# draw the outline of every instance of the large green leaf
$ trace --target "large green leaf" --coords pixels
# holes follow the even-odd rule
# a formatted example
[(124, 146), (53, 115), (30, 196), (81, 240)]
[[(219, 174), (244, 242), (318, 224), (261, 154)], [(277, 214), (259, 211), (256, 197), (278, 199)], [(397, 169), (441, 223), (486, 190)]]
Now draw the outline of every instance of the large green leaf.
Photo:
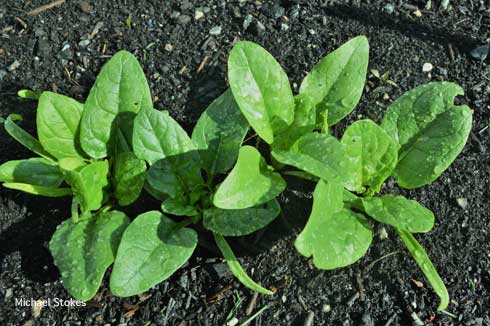
[(126, 297), (142, 293), (170, 276), (190, 258), (197, 244), (197, 235), (195, 231), (189, 228), (181, 228), (175, 223), (160, 212), (150, 211), (140, 215), (132, 222), (123, 235), (114, 265), (110, 281), (110, 288), (112, 293), (117, 296)]
[(83, 105), (75, 100), (63, 95), (50, 92), (43, 92), (39, 99), (37, 114), (37, 129), (39, 141), (45, 150), (58, 159), (69, 157), (83, 157), (79, 142), (79, 129), (80, 121), (83, 110)]
[(286, 183), (279, 174), (273, 171), (272, 167), (268, 166), (260, 154), (254, 147), (248, 146), (243, 146), (239, 152), (237, 163), (226, 178), (221, 184), (217, 190), (214, 196), (213, 202), (216, 207), (224, 209), (241, 209), (251, 207), (265, 203), (271, 200), (281, 193), (286, 188)]
[(353, 184), (355, 167), (354, 163), (346, 154), (343, 145), (334, 137), (330, 135), (313, 132), (304, 135), (300, 138), (287, 150), (272, 150), (272, 156), (279, 162), (285, 164), (290, 165), (326, 180), (338, 182), (347, 186)]
[(0, 167), (0, 182), (17, 183), (23, 183), (54, 188), (58, 187), (63, 181), (63, 176), (58, 166), (43, 158), (29, 158), (31, 159), (19, 160), (14, 160), (3, 163)]
[(424, 249), (422, 247), (411, 233), (407, 231), (400, 229), (396, 229), (400, 237), (403, 241), (409, 251), (412, 255), (429, 282), (440, 299), (440, 303), (438, 307), (438, 311), (446, 309), (449, 303), (449, 295), (445, 285)]
[(142, 109), (151, 109), (153, 105), (149, 87), (143, 71), (136, 58), (130, 53), (126, 51), (119, 51), (104, 65), (97, 78), (86, 101), (82, 118), (80, 132), (82, 149), (93, 158), (103, 158), (113, 153), (113, 148), (117, 141), (117, 137), (123, 137), (131, 145), (131, 139), (134, 115)]
[(208, 208), (203, 211), (203, 224), (206, 229), (225, 236), (241, 236), (249, 234), (263, 228), (275, 219), (279, 215), (281, 208), (276, 199), (274, 199), (266, 203), (253, 207), (242, 209), (222, 209), (215, 207)]
[(232, 92), (242, 112), (252, 127), (260, 137), (270, 144), (274, 141), (273, 133), (282, 131), (294, 121), (294, 100), (287, 75), (273, 56), (260, 46), (252, 42), (242, 41), (235, 44), (228, 59), (228, 78)]
[(105, 160), (92, 163), (87, 165), (79, 166), (74, 169), (66, 163), (69, 160), (60, 160), (60, 166), (65, 176), (65, 181), (72, 187), (73, 193), (77, 199), (83, 212), (96, 210), (100, 208), (104, 201), (104, 188), (108, 186), (108, 182), (107, 178), (108, 174), (108, 161)]
[(416, 201), (408, 199), (402, 196), (387, 195), (382, 197), (367, 197), (362, 199), (363, 206), (366, 213), (377, 221), (391, 225), (395, 227), (403, 229), (413, 233), (422, 232), (427, 232), (431, 230), (434, 224), (434, 213), (420, 204)]
[(178, 216), (195, 216), (199, 214), (197, 208), (192, 205), (188, 204), (183, 198), (173, 199), (175, 198), (166, 198), (162, 203), (161, 207), (163, 212), (166, 213)]
[(133, 143), (134, 152), (138, 158), (146, 160), (150, 164), (166, 157), (185, 153), (196, 149), (194, 144), (187, 134), (177, 122), (169, 116), (168, 111), (160, 111), (153, 109), (147, 109), (140, 112), (136, 117), (134, 122)]
[(370, 224), (362, 214), (355, 213), (349, 209), (344, 208), (343, 201), (343, 187), (339, 184), (320, 180), (315, 189), (313, 196), (313, 206), (311, 214), (307, 223), (304, 229), (297, 238), (295, 242), (295, 247), (300, 253), (306, 257), (313, 257), (313, 262), (316, 267), (320, 269), (333, 269), (346, 266), (355, 262), (365, 254), (372, 240), (372, 233)]
[(213, 233), (215, 240), (217, 245), (224, 257), (230, 269), (237, 279), (244, 285), (250, 289), (260, 293), (268, 295), (272, 295), (274, 293), (258, 284), (250, 278), (246, 272), (242, 267), (233, 252), (231, 248), (222, 235), (215, 233)]
[(6, 188), (18, 190), (25, 192), (30, 194), (43, 196), (48, 197), (60, 197), (67, 196), (72, 194), (72, 189), (68, 188), (55, 188), (35, 185), (22, 183), (3, 183), (2, 185)]
[(439, 82), (422, 85), (406, 93), (389, 106), (381, 125), (395, 141), (400, 144), (398, 163), (393, 174), (401, 187), (410, 189), (419, 187), (430, 183), (436, 179), (447, 169), (464, 147), (471, 129), (472, 121), (472, 111), (466, 106), (453, 106), (455, 96), (463, 94), (462, 88), (455, 84), (446, 82)]
[(62, 223), (56, 230), (50, 242), (49, 247), (55, 263), (61, 273), (64, 288), (76, 299), (81, 300), (89, 300), (97, 293), (106, 270), (114, 261), (119, 243), (122, 235), (129, 223), (129, 219), (123, 212), (111, 211), (94, 216), (87, 214), (76, 223), (69, 219)]
[(114, 164), (114, 172), (113, 181), (114, 193), (119, 205), (124, 206), (133, 203), (139, 196), (143, 188), (145, 182), (146, 162), (143, 160), (137, 158), (133, 152), (122, 152), (116, 156)]
[(352, 39), (319, 61), (304, 79), (300, 87), (300, 93), (310, 98), (316, 106), (318, 122), (321, 122), (323, 112), (328, 112), (328, 125), (334, 125), (352, 111), (354, 107), (358, 104), (364, 88), (369, 57), (369, 46), (366, 36), (359, 36)]
[(378, 193), (382, 184), (392, 173), (397, 163), (398, 146), (386, 132), (376, 124), (370, 120), (358, 120), (348, 127), (343, 136), (341, 142), (345, 147), (346, 152), (349, 158), (353, 161), (356, 168), (353, 172), (355, 183), (350, 188), (359, 192), (364, 190), (364, 186), (368, 186)]
[(211, 174), (224, 173), (228, 171), (236, 161), (240, 147), (247, 132), (249, 127), (248, 123), (239, 109), (231, 92), (228, 88), (222, 95), (212, 102), (206, 110), (202, 114), (193, 130), (192, 139), (197, 146), (202, 162), (203, 168)]

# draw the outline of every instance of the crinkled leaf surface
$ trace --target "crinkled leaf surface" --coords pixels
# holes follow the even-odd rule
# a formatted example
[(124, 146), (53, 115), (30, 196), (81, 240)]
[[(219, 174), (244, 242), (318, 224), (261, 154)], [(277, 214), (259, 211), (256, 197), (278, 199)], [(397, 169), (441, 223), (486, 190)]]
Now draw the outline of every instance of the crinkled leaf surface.
[(176, 199), (172, 198), (166, 198), (162, 203), (161, 207), (163, 212), (166, 213), (178, 216), (195, 216), (199, 214), (198, 210), (194, 206), (187, 203), (181, 198)]
[(114, 173), (113, 177), (114, 187), (114, 194), (118, 201), (119, 205), (124, 206), (133, 203), (139, 196), (144, 186), (146, 174), (146, 162), (136, 157), (133, 152), (122, 152), (116, 156), (114, 164)]
[(170, 276), (190, 258), (197, 244), (197, 235), (195, 231), (189, 228), (179, 228), (177, 224), (158, 211), (150, 211), (140, 215), (132, 222), (123, 235), (118, 251), (111, 276), (110, 285), (111, 292), (117, 296), (126, 297), (142, 293)]
[(203, 224), (206, 229), (225, 236), (241, 236), (249, 234), (263, 228), (275, 219), (279, 214), (281, 209), (278, 201), (274, 199), (266, 203), (256, 206), (243, 209), (222, 209), (215, 207), (208, 208), (203, 211)]
[(30, 194), (43, 196), (48, 197), (60, 197), (67, 196), (72, 194), (72, 189), (68, 188), (54, 188), (22, 183), (3, 183), (2, 185), (6, 188), (13, 189), (25, 192)]
[(353, 162), (356, 168), (353, 172), (355, 177), (355, 183), (350, 188), (359, 192), (363, 191), (365, 185), (371, 188), (378, 193), (382, 184), (391, 174), (397, 163), (398, 146), (386, 132), (380, 127), (370, 120), (358, 120), (348, 127), (343, 136), (341, 142), (345, 147), (346, 152), (348, 156)]
[(82, 149), (93, 158), (103, 158), (113, 153), (113, 148), (117, 142), (116, 137), (123, 136), (130, 145), (131, 139), (134, 115), (142, 109), (151, 109), (153, 105), (149, 87), (143, 71), (136, 58), (130, 53), (126, 51), (119, 51), (103, 66), (92, 88), (86, 101), (82, 118), (80, 132)]
[(65, 181), (72, 187), (73, 193), (77, 199), (83, 212), (91, 211), (99, 209), (103, 203), (104, 199), (104, 189), (108, 184), (107, 175), (108, 177), (108, 161), (105, 160), (96, 162), (74, 169), (66, 166), (65, 161), (60, 161), (60, 166), (62, 169), (65, 176)]
[(249, 41), (242, 41), (235, 44), (228, 59), (228, 78), (233, 95), (241, 110), (247, 120), (260, 137), (270, 144), (274, 141), (274, 132), (282, 131), (294, 121), (294, 99), (287, 75), (272, 55), (259, 45)]
[(286, 183), (279, 174), (273, 171), (272, 167), (268, 166), (258, 151), (254, 147), (248, 146), (243, 146), (240, 150), (237, 162), (235, 166), (219, 187), (214, 196), (213, 202), (216, 207), (224, 209), (241, 209), (251, 207), (265, 203), (271, 200), (281, 193), (286, 188)]
[(447, 289), (445, 285), (424, 249), (410, 232), (400, 229), (396, 229), (400, 237), (426, 277), (436, 293), (440, 299), (440, 303), (438, 307), (438, 311), (446, 309), (449, 303), (449, 295)]
[(124, 231), (129, 224), (129, 219), (123, 212), (111, 211), (95, 216), (86, 215), (76, 223), (69, 219), (59, 225), (50, 242), (49, 247), (55, 263), (61, 273), (64, 287), (76, 300), (89, 300), (97, 293), (106, 270), (114, 261), (120, 240)]
[(67, 157), (83, 157), (79, 142), (79, 127), (84, 105), (75, 100), (63, 95), (50, 92), (43, 92), (39, 99), (36, 119), (39, 141), (45, 150), (57, 159), (61, 159)]
[(313, 257), (313, 262), (316, 267), (320, 269), (333, 269), (350, 265), (362, 257), (366, 252), (372, 240), (372, 233), (370, 224), (364, 216), (343, 207), (343, 187), (339, 184), (320, 180), (315, 189), (313, 196), (313, 206), (311, 214), (307, 223), (304, 229), (297, 238), (295, 242), (295, 247), (300, 253), (306, 257)]
[(227, 89), (222, 95), (212, 102), (206, 110), (202, 114), (193, 130), (192, 139), (198, 148), (202, 163), (203, 168), (211, 174), (224, 173), (228, 171), (236, 161), (240, 147), (247, 132), (249, 127), (248, 123), (238, 107), (230, 89)]
[(146, 160), (150, 164), (166, 157), (185, 153), (196, 149), (194, 144), (187, 134), (182, 128), (174, 119), (170, 117), (168, 111), (159, 111), (152, 108), (147, 110), (142, 110), (136, 117), (134, 122), (133, 145), (134, 151), (138, 158)]
[(272, 150), (272, 156), (281, 163), (293, 166), (323, 179), (338, 182), (347, 186), (352, 184), (354, 175), (355, 167), (354, 163), (346, 154), (343, 145), (334, 137), (330, 135), (313, 132), (304, 135), (300, 138), (287, 150)]
[(369, 57), (369, 46), (366, 36), (359, 36), (352, 39), (319, 61), (304, 79), (300, 87), (299, 93), (310, 98), (316, 107), (318, 122), (322, 121), (322, 113), (328, 111), (328, 125), (334, 125), (352, 111), (359, 101), (363, 91), (365, 82)]
[(19, 183), (23, 183), (54, 188), (58, 187), (63, 181), (63, 176), (58, 166), (43, 158), (29, 158), (31, 159), (19, 160), (14, 160), (3, 163), (0, 167), (0, 182)]
[(413, 233), (424, 232), (428, 232), (433, 228), (434, 222), (434, 213), (414, 200), (410, 200), (402, 196), (387, 195), (380, 197), (367, 197), (362, 199), (364, 209), (366, 213), (374, 219), (380, 222), (392, 225), (392, 226), (406, 230)]
[(472, 121), (472, 112), (468, 106), (454, 106), (454, 97), (463, 94), (462, 88), (455, 84), (446, 82), (436, 82), (420, 86), (406, 93), (389, 106), (381, 125), (395, 141), (400, 144), (398, 163), (393, 174), (401, 187), (410, 189), (419, 187), (430, 183), (436, 179), (447, 169), (464, 147), (471, 129)]

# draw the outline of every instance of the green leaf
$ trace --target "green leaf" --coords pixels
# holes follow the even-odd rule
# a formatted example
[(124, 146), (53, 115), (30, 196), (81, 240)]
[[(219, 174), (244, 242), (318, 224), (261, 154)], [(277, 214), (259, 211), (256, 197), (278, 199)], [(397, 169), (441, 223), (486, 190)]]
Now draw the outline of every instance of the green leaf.
[(383, 129), (370, 120), (358, 120), (348, 127), (343, 136), (341, 142), (345, 147), (347, 155), (354, 161), (355, 169), (353, 172), (355, 182), (350, 188), (359, 192), (365, 191), (363, 186), (368, 186), (378, 193), (381, 187), (384, 182), (391, 174), (397, 163), (398, 146), (392, 139)]
[(185, 153), (196, 149), (194, 144), (187, 134), (177, 122), (169, 116), (168, 111), (159, 111), (152, 108), (147, 110), (142, 110), (136, 117), (134, 122), (133, 143), (134, 152), (138, 158), (146, 160), (150, 165), (157, 161), (166, 157)]
[(434, 222), (434, 213), (420, 204), (416, 201), (408, 199), (402, 196), (385, 195), (387, 196), (379, 197), (363, 198), (362, 201), (365, 212), (374, 219), (382, 223), (390, 224), (395, 227), (403, 229), (413, 233), (424, 232), (428, 232), (433, 228)]
[(400, 237), (403, 241), (409, 251), (412, 255), (434, 290), (440, 299), (440, 303), (438, 307), (438, 311), (446, 309), (449, 303), (449, 295), (445, 285), (424, 249), (422, 247), (415, 238), (414, 236), (407, 231), (400, 229), (396, 229)]
[(273, 221), (279, 214), (281, 209), (278, 201), (274, 199), (266, 203), (253, 207), (242, 209), (222, 209), (215, 207), (208, 208), (203, 211), (203, 224), (206, 229), (225, 236), (241, 236), (249, 234), (261, 229)]
[(359, 36), (350, 40), (340, 47), (319, 61), (304, 79), (300, 87), (299, 93), (310, 98), (316, 107), (317, 117), (317, 122), (322, 122), (322, 112), (328, 111), (328, 123), (330, 126), (335, 124), (351, 112), (358, 103), (362, 94), (365, 82), (369, 57), (369, 46), (366, 36)]
[(25, 99), (38, 100), (40, 97), (42, 93), (42, 91), (34, 91), (26, 89), (22, 89), (17, 92), (17, 95), (21, 98)]
[(61, 273), (63, 285), (70, 294), (76, 299), (85, 301), (90, 299), (97, 293), (106, 270), (114, 261), (119, 243), (122, 235), (129, 223), (129, 219), (123, 212), (111, 211), (95, 216), (89, 215), (75, 223), (70, 218), (62, 223), (56, 230), (49, 244), (54, 261)]
[(124, 152), (117, 155), (114, 164), (113, 188), (115, 196), (118, 201), (119, 205), (123, 206), (128, 205), (137, 200), (143, 188), (145, 182), (146, 162), (137, 158), (133, 152)]
[(226, 178), (221, 184), (214, 195), (213, 202), (216, 207), (226, 209), (241, 209), (255, 206), (270, 201), (282, 192), (286, 188), (286, 183), (279, 174), (273, 171), (272, 167), (268, 166), (260, 154), (254, 147), (248, 146), (244, 146), (240, 149), (237, 163)]
[(215, 233), (213, 233), (215, 241), (217, 245), (224, 257), (231, 271), (240, 282), (247, 287), (252, 290), (260, 293), (268, 295), (272, 295), (274, 293), (258, 284), (250, 278), (240, 264), (233, 252), (231, 248), (222, 235)]
[(73, 193), (77, 199), (83, 212), (96, 210), (100, 208), (104, 201), (104, 188), (108, 186), (108, 182), (107, 178), (108, 174), (108, 161), (105, 160), (96, 162), (83, 166), (78, 167), (74, 170), (72, 166), (67, 166), (66, 160), (60, 160), (60, 166), (65, 176), (65, 181), (73, 188)]
[(134, 115), (143, 109), (151, 109), (153, 105), (149, 87), (143, 71), (136, 58), (130, 53), (126, 51), (119, 51), (103, 66), (87, 99), (82, 117), (80, 134), (82, 149), (93, 158), (103, 158), (112, 153), (118, 137), (123, 136), (129, 145), (131, 142)]
[(295, 114), (293, 123), (285, 130), (275, 135), (275, 140), (271, 147), (274, 149), (287, 149), (293, 145), (300, 137), (314, 130), (316, 123), (316, 114), (315, 107), (309, 98), (301, 95), (295, 96)]
[(2, 185), (6, 188), (18, 190), (25, 192), (30, 194), (43, 196), (48, 197), (59, 197), (68, 196), (72, 194), (72, 189), (68, 188), (54, 188), (22, 183), (3, 183)]
[(178, 216), (195, 216), (199, 214), (197, 208), (183, 201), (182, 198), (176, 199), (170, 198), (166, 198), (162, 203), (161, 207), (163, 212), (166, 213)]
[(6, 162), (0, 166), (0, 182), (17, 183), (23, 183), (54, 188), (58, 187), (63, 181), (63, 175), (57, 166), (50, 161), (43, 158), (29, 158), (31, 159), (19, 160), (14, 160)]
[(147, 181), (152, 188), (159, 192), (167, 194), (173, 198), (179, 197), (191, 192), (194, 187), (204, 183), (201, 175), (199, 155), (196, 150), (184, 153), (173, 156), (168, 156), (155, 162), (150, 168), (147, 173)]
[(22, 121), (22, 116), (15, 114), (11, 114), (4, 121), (4, 127), (7, 132), (10, 136), (16, 140), (25, 147), (35, 153), (42, 157), (46, 158), (47, 160), (54, 161), (53, 157), (44, 149), (37, 139), (32, 136), (17, 125), (14, 121)]
[(272, 150), (272, 156), (281, 163), (293, 166), (320, 178), (341, 183), (347, 186), (353, 183), (355, 167), (354, 163), (346, 154), (344, 148), (336, 138), (330, 135), (313, 132), (304, 135), (300, 138), (287, 150)]
[(274, 139), (273, 133), (282, 131), (294, 121), (294, 100), (287, 75), (272, 55), (260, 46), (252, 42), (242, 41), (235, 44), (228, 59), (228, 78), (233, 95), (243, 114), (257, 134), (269, 144), (273, 143)]
[(307, 223), (304, 229), (297, 238), (295, 242), (295, 247), (303, 256), (308, 257), (313, 256), (313, 263), (317, 268), (329, 270), (349, 265), (360, 259), (366, 252), (372, 240), (372, 232), (370, 224), (362, 214), (355, 213), (349, 209), (344, 208), (343, 203), (343, 187), (339, 184), (320, 180), (315, 189), (313, 196), (313, 206), (311, 214)]
[(468, 106), (453, 106), (455, 96), (464, 94), (462, 88), (455, 84), (446, 82), (439, 82), (422, 85), (406, 93), (389, 106), (381, 125), (394, 140), (400, 144), (398, 163), (393, 174), (400, 186), (409, 189), (416, 188), (430, 183), (439, 177), (449, 166), (459, 154), (463, 148), (470, 132), (472, 123), (472, 112)]
[(239, 109), (230, 90), (229, 89), (210, 104), (208, 108), (204, 111), (193, 130), (192, 139), (197, 146), (202, 162), (203, 168), (211, 175), (227, 172), (233, 165), (236, 161), (240, 147), (248, 130), (249, 126), (247, 121)]
[(195, 231), (189, 228), (179, 228), (177, 224), (158, 211), (150, 211), (140, 215), (132, 222), (123, 235), (114, 265), (110, 281), (110, 288), (112, 293), (117, 296), (126, 297), (142, 293), (170, 276), (190, 258), (197, 244), (197, 235)]
[(83, 110), (83, 105), (75, 100), (62, 95), (50, 92), (43, 92), (39, 99), (37, 114), (37, 129), (39, 140), (44, 149), (57, 159), (61, 159), (67, 157), (83, 157), (79, 142), (79, 126), (81, 117)]

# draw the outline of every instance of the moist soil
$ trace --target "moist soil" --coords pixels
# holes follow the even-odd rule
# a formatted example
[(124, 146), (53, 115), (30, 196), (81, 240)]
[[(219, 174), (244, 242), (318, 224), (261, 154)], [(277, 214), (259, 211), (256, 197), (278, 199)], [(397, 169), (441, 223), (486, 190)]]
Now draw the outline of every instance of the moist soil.
[[(331, 271), (318, 271), (294, 250), (293, 242), (310, 212), (312, 185), (293, 179), (288, 180), (290, 187), (281, 197), (283, 215), (262, 232), (233, 242), (244, 268), (260, 283), (278, 289), (274, 296), (259, 295), (248, 311), (253, 313), (266, 307), (249, 325), (307, 325), (313, 316), (313, 325), (490, 325), (490, 163), (490, 65), (469, 55), (473, 49), (490, 41), (490, 8), (483, 0), (451, 1), (448, 11), (436, 0), (426, 9), (426, 1), (362, 1), (343, 2), (325, 1), (205, 1), (71, 1), (30, 17), (27, 12), (49, 2), (4, 0), (0, 3), (0, 115), (4, 117), (11, 113), (23, 114), (22, 127), (35, 134), (35, 102), (17, 99), (18, 89), (53, 90), (83, 101), (103, 63), (118, 50), (127, 49), (138, 57), (148, 78), (157, 109), (166, 110), (189, 131), (208, 104), (226, 89), (226, 60), (233, 43), (239, 39), (256, 41), (270, 51), (284, 67), (296, 92), (303, 77), (320, 58), (354, 36), (364, 34), (370, 39), (370, 68), (386, 74), (397, 86), (382, 81), (369, 72), (367, 88), (357, 109), (333, 131), (339, 135), (348, 123), (361, 118), (370, 118), (379, 122), (387, 105), (408, 89), (427, 82), (445, 80), (457, 82), (467, 93), (457, 99), (474, 109), (473, 128), (466, 147), (450, 168), (434, 184), (410, 191), (400, 190), (392, 179), (387, 182), (382, 192), (403, 195), (418, 200), (436, 213), (435, 230), (417, 236), (447, 285), (451, 299), (447, 314), (436, 312), (438, 299), (392, 229), (374, 225), (375, 237), (367, 255), (352, 266)], [(140, 296), (119, 298), (110, 295), (106, 278), (97, 296), (84, 307), (45, 307), (40, 310), (15, 305), (15, 299), (71, 298), (63, 288), (57, 268), (53, 264), (47, 245), (56, 227), (70, 212), (68, 200), (38, 198), (0, 187), (0, 325), (224, 325), (230, 315), (244, 323), (253, 294), (235, 280), (204, 234), (202, 244), (187, 264), (168, 279)], [(0, 162), (33, 156), (0, 130)], [(140, 212), (160, 208), (157, 201), (145, 197), (124, 211), (133, 217)], [(430, 72), (423, 72), (425, 62), (433, 66)], [(196, 12), (203, 12), (203, 17), (196, 19)]]

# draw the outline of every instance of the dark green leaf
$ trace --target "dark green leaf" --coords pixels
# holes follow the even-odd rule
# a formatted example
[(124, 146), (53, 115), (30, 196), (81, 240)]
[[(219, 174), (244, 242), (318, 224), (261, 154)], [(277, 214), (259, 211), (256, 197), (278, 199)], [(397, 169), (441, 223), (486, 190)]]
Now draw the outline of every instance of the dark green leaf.
[(89, 300), (97, 293), (106, 270), (114, 261), (121, 236), (129, 223), (129, 219), (123, 212), (111, 211), (95, 216), (89, 215), (75, 223), (70, 219), (62, 223), (56, 230), (49, 244), (50, 249), (56, 266), (60, 270), (64, 286), (75, 299), (82, 300)]
[(300, 253), (306, 257), (313, 257), (313, 263), (317, 268), (328, 270), (346, 266), (355, 262), (365, 254), (372, 240), (372, 233), (370, 224), (362, 214), (355, 213), (349, 209), (344, 208), (343, 201), (343, 187), (339, 184), (330, 182), (328, 183), (320, 180), (315, 189), (313, 196), (313, 206), (311, 214), (307, 223), (304, 229), (297, 238), (295, 242), (295, 247)]
[(228, 59), (228, 78), (232, 92), (242, 112), (252, 127), (260, 137), (270, 144), (274, 141), (273, 133), (282, 131), (294, 121), (294, 100), (287, 75), (273, 56), (260, 46), (252, 42), (242, 41), (235, 44)]
[(113, 178), (114, 184), (114, 193), (119, 205), (124, 206), (133, 203), (139, 196), (143, 188), (145, 182), (146, 162), (137, 158), (133, 152), (122, 152), (116, 156), (114, 164), (114, 174)]
[(202, 162), (203, 167), (209, 174), (225, 173), (231, 168), (236, 161), (240, 147), (247, 132), (249, 127), (248, 123), (239, 109), (229, 88), (223, 94), (210, 104), (206, 111), (202, 114), (193, 130), (192, 139), (197, 146)]
[(472, 121), (472, 111), (466, 106), (453, 106), (455, 96), (463, 94), (463, 90), (457, 84), (443, 82), (422, 85), (406, 93), (390, 105), (381, 125), (395, 141), (400, 144), (398, 163), (393, 174), (401, 187), (410, 189), (419, 187), (430, 183), (436, 179), (447, 169), (464, 147), (471, 129)]
[(123, 235), (114, 265), (110, 281), (110, 288), (112, 293), (117, 296), (126, 297), (142, 293), (170, 276), (190, 258), (197, 244), (197, 235), (195, 231), (189, 228), (179, 228), (177, 224), (158, 211), (150, 211), (140, 215), (132, 222)]
[(18, 190), (31, 194), (43, 196), (48, 197), (60, 197), (67, 196), (72, 194), (72, 189), (68, 188), (54, 188), (42, 186), (28, 184), (22, 183), (3, 183), (2, 185), (6, 188)]
[(50, 161), (43, 158), (29, 158), (31, 159), (19, 160), (14, 160), (6, 162), (0, 166), (0, 182), (17, 183), (23, 183), (54, 188), (58, 187), (63, 181), (63, 176), (58, 167)]
[(270, 223), (279, 215), (281, 208), (276, 199), (274, 199), (264, 204), (244, 209), (222, 209), (215, 207), (208, 208), (203, 211), (203, 224), (206, 229), (225, 236), (241, 236), (249, 234), (261, 229)]
[(216, 207), (226, 209), (241, 209), (256, 206), (271, 200), (281, 193), (286, 187), (285, 182), (279, 174), (273, 171), (271, 167), (267, 165), (265, 161), (260, 154), (254, 147), (248, 146), (243, 146), (240, 150), (237, 162), (235, 166), (217, 190), (214, 196), (213, 202)]
[(143, 109), (151, 109), (153, 105), (149, 87), (143, 71), (136, 58), (130, 53), (126, 51), (119, 51), (104, 65), (97, 78), (86, 101), (81, 123), (80, 137), (83, 150), (93, 158), (103, 158), (112, 153), (118, 136), (123, 135), (127, 142), (131, 145), (131, 139), (134, 115)]
[(182, 198), (176, 199), (171, 198), (167, 198), (162, 202), (162, 206), (161, 207), (163, 212), (166, 213), (178, 216), (195, 216), (199, 214), (196, 208), (196, 207), (193, 206), (183, 201)]
[(369, 57), (369, 46), (366, 36), (359, 36), (352, 39), (319, 61), (303, 80), (299, 92), (311, 99), (317, 110), (317, 122), (322, 122), (322, 112), (328, 112), (328, 125), (334, 125), (352, 111), (354, 107), (358, 104), (364, 88)]

